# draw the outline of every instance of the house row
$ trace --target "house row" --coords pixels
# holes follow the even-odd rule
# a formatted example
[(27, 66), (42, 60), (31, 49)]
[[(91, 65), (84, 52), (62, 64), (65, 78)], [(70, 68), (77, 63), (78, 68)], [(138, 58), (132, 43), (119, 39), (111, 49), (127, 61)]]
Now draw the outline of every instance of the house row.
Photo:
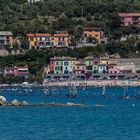
[(87, 57), (83, 60), (77, 60), (76, 58), (68, 57), (55, 57), (50, 59), (50, 63), (47, 72), (49, 74), (96, 74), (111, 74), (128, 73), (136, 73), (136, 67), (134, 63), (117, 63), (117, 61), (113, 60), (108, 59), (110, 58), (101, 58)]
[(29, 44), (30, 48), (53, 48), (51, 47), (58, 48), (67, 48), (69, 45), (70, 41), (70, 37), (68, 33), (59, 33), (52, 35), (48, 33), (34, 33), (36, 34), (29, 33), (31, 34), (27, 34), (28, 40), (29, 40)]
[[(29, 43), (29, 47), (32, 48), (66, 48), (70, 46), (70, 41), (71, 36), (66, 32), (57, 32), (56, 34), (42, 33), (31, 33), (27, 34), (27, 36)], [(95, 46), (98, 45), (96, 44), (107, 43), (107, 35), (101, 28), (93, 27), (84, 27), (83, 30), (83, 32), (79, 41), (77, 47), (90, 46)], [(120, 16), (122, 22), (122, 26), (126, 26), (126, 27), (130, 25), (135, 25), (140, 26), (140, 13), (121, 13), (117, 14)], [(3, 48), (13, 48), (13, 45), (16, 40), (17, 39), (14, 39), (12, 32), (8, 31), (0, 31), (0, 49)], [(35, 2), (35, 0), (29, 0), (29, 3), (31, 3)]]
[(0, 75), (3, 76), (21, 76), (27, 78), (29, 75), (29, 69), (26, 65), (25, 67), (11, 66), (11, 67), (6, 66), (4, 67), (0, 67)]

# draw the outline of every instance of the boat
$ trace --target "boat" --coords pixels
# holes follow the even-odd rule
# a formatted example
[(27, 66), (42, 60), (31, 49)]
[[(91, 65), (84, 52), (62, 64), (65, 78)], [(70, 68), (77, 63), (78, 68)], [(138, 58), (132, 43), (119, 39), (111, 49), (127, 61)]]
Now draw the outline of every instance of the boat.
[(104, 84), (102, 92), (102, 97), (105, 98), (107, 96), (105, 94), (106, 90), (106, 86)]
[(77, 94), (77, 90), (76, 86), (72, 85), (70, 85), (69, 90), (67, 96), (67, 97), (71, 98), (75, 98)]

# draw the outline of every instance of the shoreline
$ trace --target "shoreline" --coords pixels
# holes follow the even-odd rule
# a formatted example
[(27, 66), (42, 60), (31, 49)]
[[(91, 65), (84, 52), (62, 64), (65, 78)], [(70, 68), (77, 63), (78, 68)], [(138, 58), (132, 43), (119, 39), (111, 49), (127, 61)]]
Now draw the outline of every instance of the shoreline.
[(46, 85), (47, 86), (61, 86), (59, 87), (64, 86), (68, 86), (72, 85), (77, 86), (84, 87), (88, 86), (87, 87), (95, 86), (95, 87), (110, 86), (110, 87), (117, 86), (140, 86), (140, 81), (124, 80), (86, 80), (82, 81), (67, 81), (51, 82), (45, 83), (44, 86)]
[(20, 84), (0, 84), (0, 87), (19, 87), (17, 86), (22, 87), (49, 87), (47, 86), (51, 87), (54, 86), (63, 87), (74, 86), (72, 85), (79, 87), (89, 87), (93, 86), (98, 87), (108, 86), (112, 87), (117, 86), (140, 86), (140, 81), (136, 80), (138, 81), (134, 80), (82, 80), (84, 81), (78, 80), (77, 81), (75, 80), (71, 81), (54, 81), (48, 82), (38, 85), (34, 85), (29, 83), (28, 85)]

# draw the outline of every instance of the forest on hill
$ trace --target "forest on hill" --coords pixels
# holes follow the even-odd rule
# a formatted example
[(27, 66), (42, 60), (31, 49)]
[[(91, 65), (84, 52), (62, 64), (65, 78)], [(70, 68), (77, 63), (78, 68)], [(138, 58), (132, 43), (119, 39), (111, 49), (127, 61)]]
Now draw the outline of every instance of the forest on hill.
[(37, 2), (33, 4), (28, 4), (26, 0), (0, 0), (0, 30), (9, 30), (13, 32), (15, 36), (24, 36), (28, 33), (31, 32), (35, 33), (40, 32), (48, 32), (52, 33), (58, 31), (64, 30), (74, 35), (78, 38), (81, 32), (82, 26), (100, 26), (108, 34), (113, 38), (119, 38), (121, 33), (138, 32), (138, 29), (130, 27), (129, 29), (122, 29), (120, 26), (121, 22), (117, 12), (140, 12), (140, 0), (44, 0), (41, 2)]

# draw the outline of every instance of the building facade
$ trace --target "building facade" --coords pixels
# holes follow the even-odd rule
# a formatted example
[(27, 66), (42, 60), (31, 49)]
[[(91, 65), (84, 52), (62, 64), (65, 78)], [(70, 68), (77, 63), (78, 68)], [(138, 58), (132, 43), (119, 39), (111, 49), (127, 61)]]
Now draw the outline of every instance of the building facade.
[(140, 13), (119, 13), (120, 18), (121, 16), (122, 26), (136, 25), (140, 25)]
[(48, 48), (53, 46), (53, 40), (51, 34), (41, 33), (37, 33), (35, 34), (27, 34), (28, 39), (29, 43), (29, 47), (32, 48)]
[(27, 78), (29, 75), (29, 68), (27, 66), (23, 67), (14, 66), (10, 67), (8, 66), (4, 66), (6, 67), (0, 67), (0, 74), (4, 76), (21, 76)]
[(53, 35), (46, 33), (37, 33), (35, 34), (27, 34), (28, 39), (29, 43), (29, 47), (31, 48), (35, 47), (33, 48), (39, 48), (37, 49), (44, 48), (53, 48), (51, 47), (58, 48), (67, 48), (69, 45), (69, 34), (65, 33), (62, 34), (62, 33), (55, 34)]
[(136, 73), (136, 65), (133, 63), (122, 63), (118, 62), (114, 59), (108, 59), (105, 57), (98, 58), (90, 57), (86, 57), (85, 59), (81, 60), (77, 60), (76, 58), (68, 57), (53, 57), (55, 58), (51, 58), (50, 61), (49, 70), (51, 70), (47, 73), (52, 74), (85, 74), (89, 75), (98, 74), (119, 74), (124, 73), (122, 74)]
[(0, 49), (7, 48), (13, 48), (13, 36), (12, 32), (6, 31), (0, 31)]
[(28, 0), (28, 3), (31, 4), (35, 3), (36, 2), (40, 2), (44, 0)]
[(69, 38), (69, 34), (65, 33), (66, 34), (62, 33), (57, 33), (59, 34), (54, 34), (54, 47), (59, 48), (67, 48), (68, 47), (70, 42)]
[(83, 28), (83, 34), (81, 40), (81, 42), (85, 45), (93, 46), (99, 44), (108, 42), (107, 41), (107, 40), (104, 33), (101, 29), (102, 28), (94, 28), (86, 27), (88, 28)]
[(76, 69), (76, 65), (75, 64), (77, 63), (76, 58), (68, 57), (55, 57), (50, 59), (50, 63), (49, 67), (50, 71), (49, 73), (54, 74), (68, 74), (75, 73)]

